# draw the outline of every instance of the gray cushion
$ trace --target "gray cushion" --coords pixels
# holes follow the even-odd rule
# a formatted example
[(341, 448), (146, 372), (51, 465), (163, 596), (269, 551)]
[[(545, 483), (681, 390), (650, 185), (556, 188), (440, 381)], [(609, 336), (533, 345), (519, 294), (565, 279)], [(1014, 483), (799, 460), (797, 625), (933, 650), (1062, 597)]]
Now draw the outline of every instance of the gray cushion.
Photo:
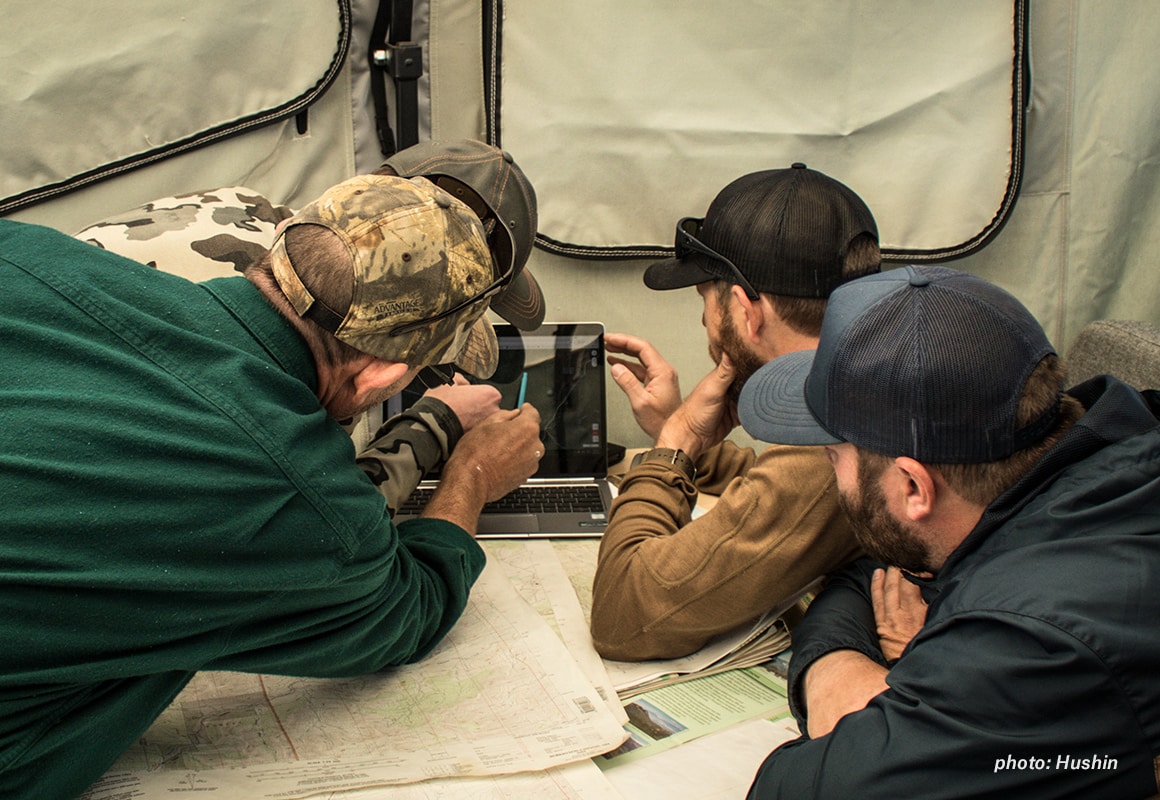
[(1111, 374), (1140, 389), (1160, 388), (1160, 327), (1147, 322), (1127, 320), (1096, 320), (1085, 326), (1075, 340), (1068, 355), (1069, 379), (1074, 384), (1100, 374)]

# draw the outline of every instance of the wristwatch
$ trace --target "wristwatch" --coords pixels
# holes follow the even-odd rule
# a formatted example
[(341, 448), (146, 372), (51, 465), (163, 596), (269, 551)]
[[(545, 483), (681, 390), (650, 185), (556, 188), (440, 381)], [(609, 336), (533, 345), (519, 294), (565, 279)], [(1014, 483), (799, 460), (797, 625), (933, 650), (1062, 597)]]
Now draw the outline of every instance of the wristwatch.
[(696, 467), (694, 461), (683, 451), (679, 449), (661, 448), (654, 448), (636, 455), (631, 462), (632, 467), (648, 462), (660, 462), (671, 465), (683, 473), (690, 482), (694, 481), (696, 474)]

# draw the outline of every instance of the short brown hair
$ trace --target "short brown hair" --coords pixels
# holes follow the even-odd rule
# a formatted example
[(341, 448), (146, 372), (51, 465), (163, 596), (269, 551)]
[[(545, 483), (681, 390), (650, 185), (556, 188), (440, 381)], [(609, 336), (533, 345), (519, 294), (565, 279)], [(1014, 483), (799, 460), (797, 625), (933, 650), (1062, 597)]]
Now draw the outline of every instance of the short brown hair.
[[(1058, 403), (1059, 409), (1055, 422), (1044, 437), (1037, 442), (998, 461), (969, 464), (930, 464), (926, 466), (939, 472), (952, 490), (970, 502), (984, 506), (989, 505), (1032, 468), (1074, 423), (1084, 415), (1084, 409), (1077, 399), (1062, 393), (1066, 380), (1066, 367), (1062, 359), (1050, 354), (1039, 363), (1025, 384), (1017, 409), (1016, 424), (1022, 427), (1040, 418)], [(880, 474), (895, 459), (858, 447), (859, 470), (866, 469), (872, 475)]]
[[(336, 264), (349, 263), (350, 257), (340, 239), (325, 227), (313, 224), (296, 224), (283, 231), (286, 253), (303, 283), (318, 302), (322, 302), (341, 317), (345, 316), (351, 304), (353, 292), (352, 270), (337, 269)], [(365, 353), (339, 340), (309, 319), (302, 318), (304, 323), (332, 366), (338, 366), (365, 358)], [(291, 314), (295, 313), (287, 300), (278, 288), (268, 253), (251, 268), (263, 274), (262, 284), (272, 288), (285, 303), (283, 310)]]
[[(769, 298), (781, 319), (795, 331), (802, 334), (814, 336), (820, 335), (822, 322), (828, 298), (814, 298), (762, 293)], [(881, 253), (878, 240), (867, 232), (856, 237), (851, 242), (843, 258), (842, 275), (844, 282), (880, 271)], [(719, 279), (716, 283), (718, 302), (724, 305), (728, 303), (731, 295), (731, 283)]]

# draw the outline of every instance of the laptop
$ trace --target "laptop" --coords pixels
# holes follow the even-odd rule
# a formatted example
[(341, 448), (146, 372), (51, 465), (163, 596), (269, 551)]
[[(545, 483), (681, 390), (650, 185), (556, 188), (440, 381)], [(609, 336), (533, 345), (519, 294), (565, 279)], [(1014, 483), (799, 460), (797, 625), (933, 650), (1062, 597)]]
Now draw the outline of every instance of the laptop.
[[(486, 506), (479, 520), (478, 538), (552, 538), (601, 536), (606, 526), (613, 492), (606, 478), (609, 465), (606, 408), (606, 372), (602, 324), (590, 322), (546, 323), (534, 331), (522, 331), (509, 324), (495, 324), (499, 350), (499, 364), (489, 383), (501, 390), (501, 408), (516, 408), (521, 396), (541, 414), (541, 438), (546, 449), (535, 475), (509, 495)], [(419, 513), (437, 484), (437, 476), (424, 480), (395, 516), (400, 522)], [(415, 399), (402, 398), (404, 407)]]

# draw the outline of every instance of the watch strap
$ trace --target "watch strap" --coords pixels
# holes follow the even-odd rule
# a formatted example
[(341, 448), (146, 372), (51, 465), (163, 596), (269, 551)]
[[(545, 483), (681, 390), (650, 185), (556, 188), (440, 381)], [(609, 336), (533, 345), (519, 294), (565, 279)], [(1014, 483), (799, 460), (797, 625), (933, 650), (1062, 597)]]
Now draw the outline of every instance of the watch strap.
[(696, 474), (696, 466), (693, 460), (683, 451), (679, 449), (663, 448), (653, 448), (640, 453), (632, 459), (632, 467), (642, 463), (657, 462), (668, 464), (684, 474), (690, 482), (694, 481)]

